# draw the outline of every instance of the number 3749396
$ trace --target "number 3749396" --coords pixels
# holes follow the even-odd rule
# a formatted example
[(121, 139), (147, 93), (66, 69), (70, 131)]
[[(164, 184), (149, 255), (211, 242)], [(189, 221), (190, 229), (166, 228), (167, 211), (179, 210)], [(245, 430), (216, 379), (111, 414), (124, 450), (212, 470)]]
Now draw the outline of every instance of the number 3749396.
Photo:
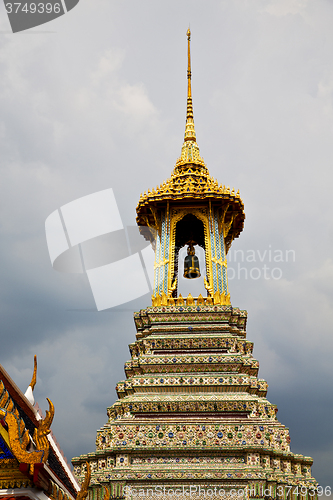
[(57, 14), (61, 12), (61, 3), (32, 3), (12, 2), (8, 2), (4, 5), (8, 14), (21, 12), (25, 13), (29, 13), (33, 14), (38, 13), (42, 14), (43, 13), (55, 13)]
[(305, 495), (308, 493), (309, 497), (313, 497), (318, 496), (318, 497), (325, 496), (331, 496), (331, 487), (329, 486), (324, 487), (320, 486), (315, 487), (297, 486), (296, 487), (290, 486), (285, 486), (279, 485), (277, 488), (277, 494), (281, 497), (287, 498), (290, 493), (298, 495)]

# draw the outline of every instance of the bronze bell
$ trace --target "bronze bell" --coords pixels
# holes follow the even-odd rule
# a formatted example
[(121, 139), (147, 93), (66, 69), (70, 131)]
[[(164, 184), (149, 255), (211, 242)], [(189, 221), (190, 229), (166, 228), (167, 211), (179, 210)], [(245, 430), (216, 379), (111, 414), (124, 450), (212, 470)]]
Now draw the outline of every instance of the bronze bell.
[(187, 255), (184, 260), (184, 275), (182, 275), (186, 278), (191, 279), (197, 278), (201, 276), (200, 271), (199, 264), (199, 260), (197, 256), (195, 254), (195, 250), (192, 243), (190, 243), (187, 250)]

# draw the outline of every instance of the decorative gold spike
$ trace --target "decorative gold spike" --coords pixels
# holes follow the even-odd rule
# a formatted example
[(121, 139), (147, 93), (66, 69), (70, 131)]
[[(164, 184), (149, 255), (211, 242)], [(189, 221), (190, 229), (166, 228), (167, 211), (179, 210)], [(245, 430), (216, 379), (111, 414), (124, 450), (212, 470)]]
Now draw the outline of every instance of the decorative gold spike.
[(177, 306), (183, 306), (185, 305), (184, 300), (181, 294), (180, 294), (177, 299)]
[(216, 291), (214, 294), (214, 298), (213, 299), (214, 301), (214, 305), (217, 305), (221, 303), (221, 300), (219, 291)]
[(90, 465), (87, 461), (86, 464), (86, 471), (84, 479), (82, 485), (81, 483), (81, 488), (77, 495), (76, 500), (85, 500), (88, 494), (88, 489), (91, 477), (91, 470)]
[(197, 299), (197, 305), (204, 305), (204, 299), (202, 295), (203, 294), (200, 294)]
[(34, 369), (32, 379), (30, 385), (30, 387), (32, 388), (32, 392), (33, 391), (36, 384), (37, 378), (37, 357), (38, 356), (34, 355)]
[(163, 290), (161, 298), (161, 305), (163, 306), (167, 306), (168, 302), (167, 301), (167, 296)]
[(206, 299), (206, 305), (213, 305), (213, 298), (210, 296), (209, 295)]
[(187, 306), (191, 306), (195, 305), (194, 299), (192, 295), (191, 294), (190, 292), (186, 300), (186, 304)]
[(174, 306), (175, 304), (175, 299), (171, 296), (169, 297), (168, 298), (168, 305), (170, 306)]
[(47, 436), (50, 432), (50, 427), (52, 423), (54, 416), (54, 406), (52, 402), (47, 398), (49, 405), (49, 411), (46, 411), (45, 419), (39, 421), (39, 426), (35, 429), (33, 438), (36, 445), (38, 449), (44, 450), (43, 463), (46, 463), (49, 453), (49, 442)]
[(222, 292), (220, 299), (220, 303), (223, 305), (231, 305), (230, 296), (230, 292), (229, 294), (223, 293)]
[(232, 188), (231, 195), (234, 196), (235, 196), (235, 190), (236, 189)]
[(161, 296), (157, 293), (156, 295), (155, 306), (159, 307), (160, 305), (161, 307)]

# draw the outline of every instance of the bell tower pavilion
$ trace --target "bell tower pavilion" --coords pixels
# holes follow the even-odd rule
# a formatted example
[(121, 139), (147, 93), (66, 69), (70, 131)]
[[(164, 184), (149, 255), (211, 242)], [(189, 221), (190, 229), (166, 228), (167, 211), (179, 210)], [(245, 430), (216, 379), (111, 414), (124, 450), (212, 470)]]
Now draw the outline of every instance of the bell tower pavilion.
[[(177, 295), (179, 250), (184, 246), (188, 246), (188, 255), (185, 259), (186, 277), (192, 279), (202, 275), (207, 293), (207, 298), (199, 297), (200, 303), (230, 305), (227, 274), (227, 253), (234, 238), (238, 237), (243, 228), (245, 216), (243, 203), (238, 192), (221, 185), (210, 176), (197, 144), (194, 123), (191, 84), (190, 29), (187, 33), (188, 45), (188, 59), (187, 80), (188, 84), (186, 121), (184, 139), (180, 157), (177, 161), (170, 179), (155, 189), (141, 195), (137, 209), (137, 222), (144, 237), (152, 242), (155, 252), (153, 305), (169, 305), (182, 302), (183, 298)], [(196, 244), (204, 249), (205, 257), (205, 269), (200, 271), (194, 255)]]

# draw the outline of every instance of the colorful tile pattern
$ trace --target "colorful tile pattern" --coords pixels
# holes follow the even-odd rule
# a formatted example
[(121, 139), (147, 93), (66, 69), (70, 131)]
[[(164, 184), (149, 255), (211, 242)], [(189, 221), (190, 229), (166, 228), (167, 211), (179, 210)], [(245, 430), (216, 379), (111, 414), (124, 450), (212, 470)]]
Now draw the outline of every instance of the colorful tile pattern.
[(100, 486), (109, 484), (111, 496), (127, 498), (125, 486), (144, 485), (146, 481), (155, 486), (172, 481), (178, 486), (184, 483), (221, 485), (230, 487), (240, 481), (252, 488), (273, 484), (304, 485), (308, 488), (317, 485), (311, 474), (312, 458), (291, 453), (289, 430), (276, 419), (277, 407), (266, 399), (267, 382), (258, 378), (259, 362), (253, 358), (253, 343), (246, 339), (246, 312), (230, 306), (214, 305), (197, 306), (172, 306), (150, 307), (135, 314), (137, 340), (130, 345), (131, 360), (125, 364), (126, 380), (120, 381), (116, 388), (119, 398), (108, 410), (108, 421), (97, 433), (95, 452), (72, 459), (76, 475), (82, 479), (87, 459), (92, 465), (92, 484), (89, 500), (100, 500)]

